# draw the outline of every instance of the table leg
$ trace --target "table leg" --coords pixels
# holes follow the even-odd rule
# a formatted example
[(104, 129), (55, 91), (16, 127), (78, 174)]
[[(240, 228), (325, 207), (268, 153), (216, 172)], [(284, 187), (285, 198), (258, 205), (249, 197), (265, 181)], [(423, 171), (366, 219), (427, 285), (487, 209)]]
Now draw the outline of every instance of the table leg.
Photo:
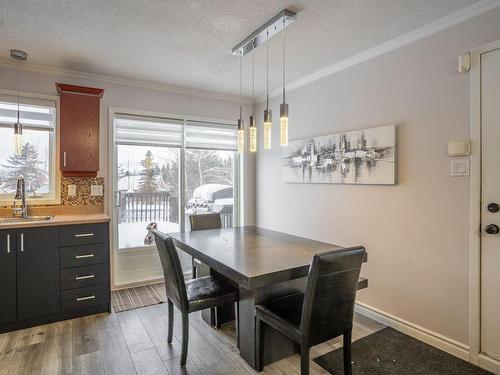
[[(256, 338), (255, 305), (266, 300), (291, 293), (304, 290), (306, 279), (299, 279), (251, 290), (246, 289), (240, 286), (239, 291), (239, 318), (240, 340), (240, 355), (252, 368), (256, 369)], [(298, 345), (288, 338), (270, 327), (266, 327), (264, 334), (264, 366), (287, 357), (299, 351)]]

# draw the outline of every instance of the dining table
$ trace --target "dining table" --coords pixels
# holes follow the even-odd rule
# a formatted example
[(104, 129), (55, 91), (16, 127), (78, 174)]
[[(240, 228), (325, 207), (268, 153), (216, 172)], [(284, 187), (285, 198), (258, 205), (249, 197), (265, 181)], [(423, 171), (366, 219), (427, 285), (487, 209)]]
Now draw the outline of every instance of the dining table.
[[(342, 246), (301, 237), (255, 226), (242, 226), (238, 227), (169, 233), (177, 248), (187, 253), (210, 268), (211, 274), (219, 274), (239, 287), (239, 299), (237, 321), (238, 344), (241, 357), (253, 368), (256, 369), (255, 323), (255, 306), (267, 300), (287, 294), (305, 290), (309, 269), (313, 256), (327, 251), (343, 249)], [(266, 329), (264, 336), (265, 350), (264, 361), (266, 365), (291, 355), (299, 350), (296, 344), (280, 333), (271, 329)], [(360, 277), (358, 281), (358, 290), (368, 287), (368, 280)], [(364, 263), (368, 259), (365, 254)]]

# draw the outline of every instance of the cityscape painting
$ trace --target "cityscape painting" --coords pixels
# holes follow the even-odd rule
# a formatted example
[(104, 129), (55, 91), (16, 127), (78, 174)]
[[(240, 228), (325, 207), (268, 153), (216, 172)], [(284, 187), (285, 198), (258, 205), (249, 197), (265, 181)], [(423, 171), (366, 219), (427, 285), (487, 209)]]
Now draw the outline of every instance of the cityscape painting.
[(284, 181), (292, 183), (323, 183), (346, 184), (369, 184), (394, 185), (397, 181), (397, 125), (389, 125), (360, 130), (344, 132), (301, 140), (291, 141), (284, 151), (283, 158)]

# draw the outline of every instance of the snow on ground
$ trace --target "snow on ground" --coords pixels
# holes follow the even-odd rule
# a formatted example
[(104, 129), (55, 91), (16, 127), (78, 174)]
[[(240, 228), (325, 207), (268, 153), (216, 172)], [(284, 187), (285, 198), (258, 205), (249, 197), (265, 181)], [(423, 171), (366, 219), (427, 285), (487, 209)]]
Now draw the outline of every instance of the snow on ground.
[[(151, 221), (145, 222), (123, 222), (118, 225), (119, 250), (120, 249), (135, 247), (144, 247), (144, 239), (149, 231), (146, 228)], [(178, 223), (173, 223), (165, 221), (156, 221), (158, 225), (158, 230), (159, 230), (165, 233), (169, 233), (181, 231)]]

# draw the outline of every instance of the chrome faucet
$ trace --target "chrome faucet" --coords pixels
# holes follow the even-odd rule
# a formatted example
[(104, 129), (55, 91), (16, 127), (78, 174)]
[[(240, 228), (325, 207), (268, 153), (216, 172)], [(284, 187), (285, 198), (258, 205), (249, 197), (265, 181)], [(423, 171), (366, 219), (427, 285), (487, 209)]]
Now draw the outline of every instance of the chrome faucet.
[(28, 216), (28, 206), (26, 200), (26, 196), (25, 181), (23, 176), (22, 175), (18, 177), (16, 193), (14, 199), (22, 199), (21, 200), (22, 204), (20, 208), (16, 208), (16, 201), (14, 200), (13, 209), (13, 214), (15, 217), (16, 213), (20, 213), (20, 217), (24, 218)]

